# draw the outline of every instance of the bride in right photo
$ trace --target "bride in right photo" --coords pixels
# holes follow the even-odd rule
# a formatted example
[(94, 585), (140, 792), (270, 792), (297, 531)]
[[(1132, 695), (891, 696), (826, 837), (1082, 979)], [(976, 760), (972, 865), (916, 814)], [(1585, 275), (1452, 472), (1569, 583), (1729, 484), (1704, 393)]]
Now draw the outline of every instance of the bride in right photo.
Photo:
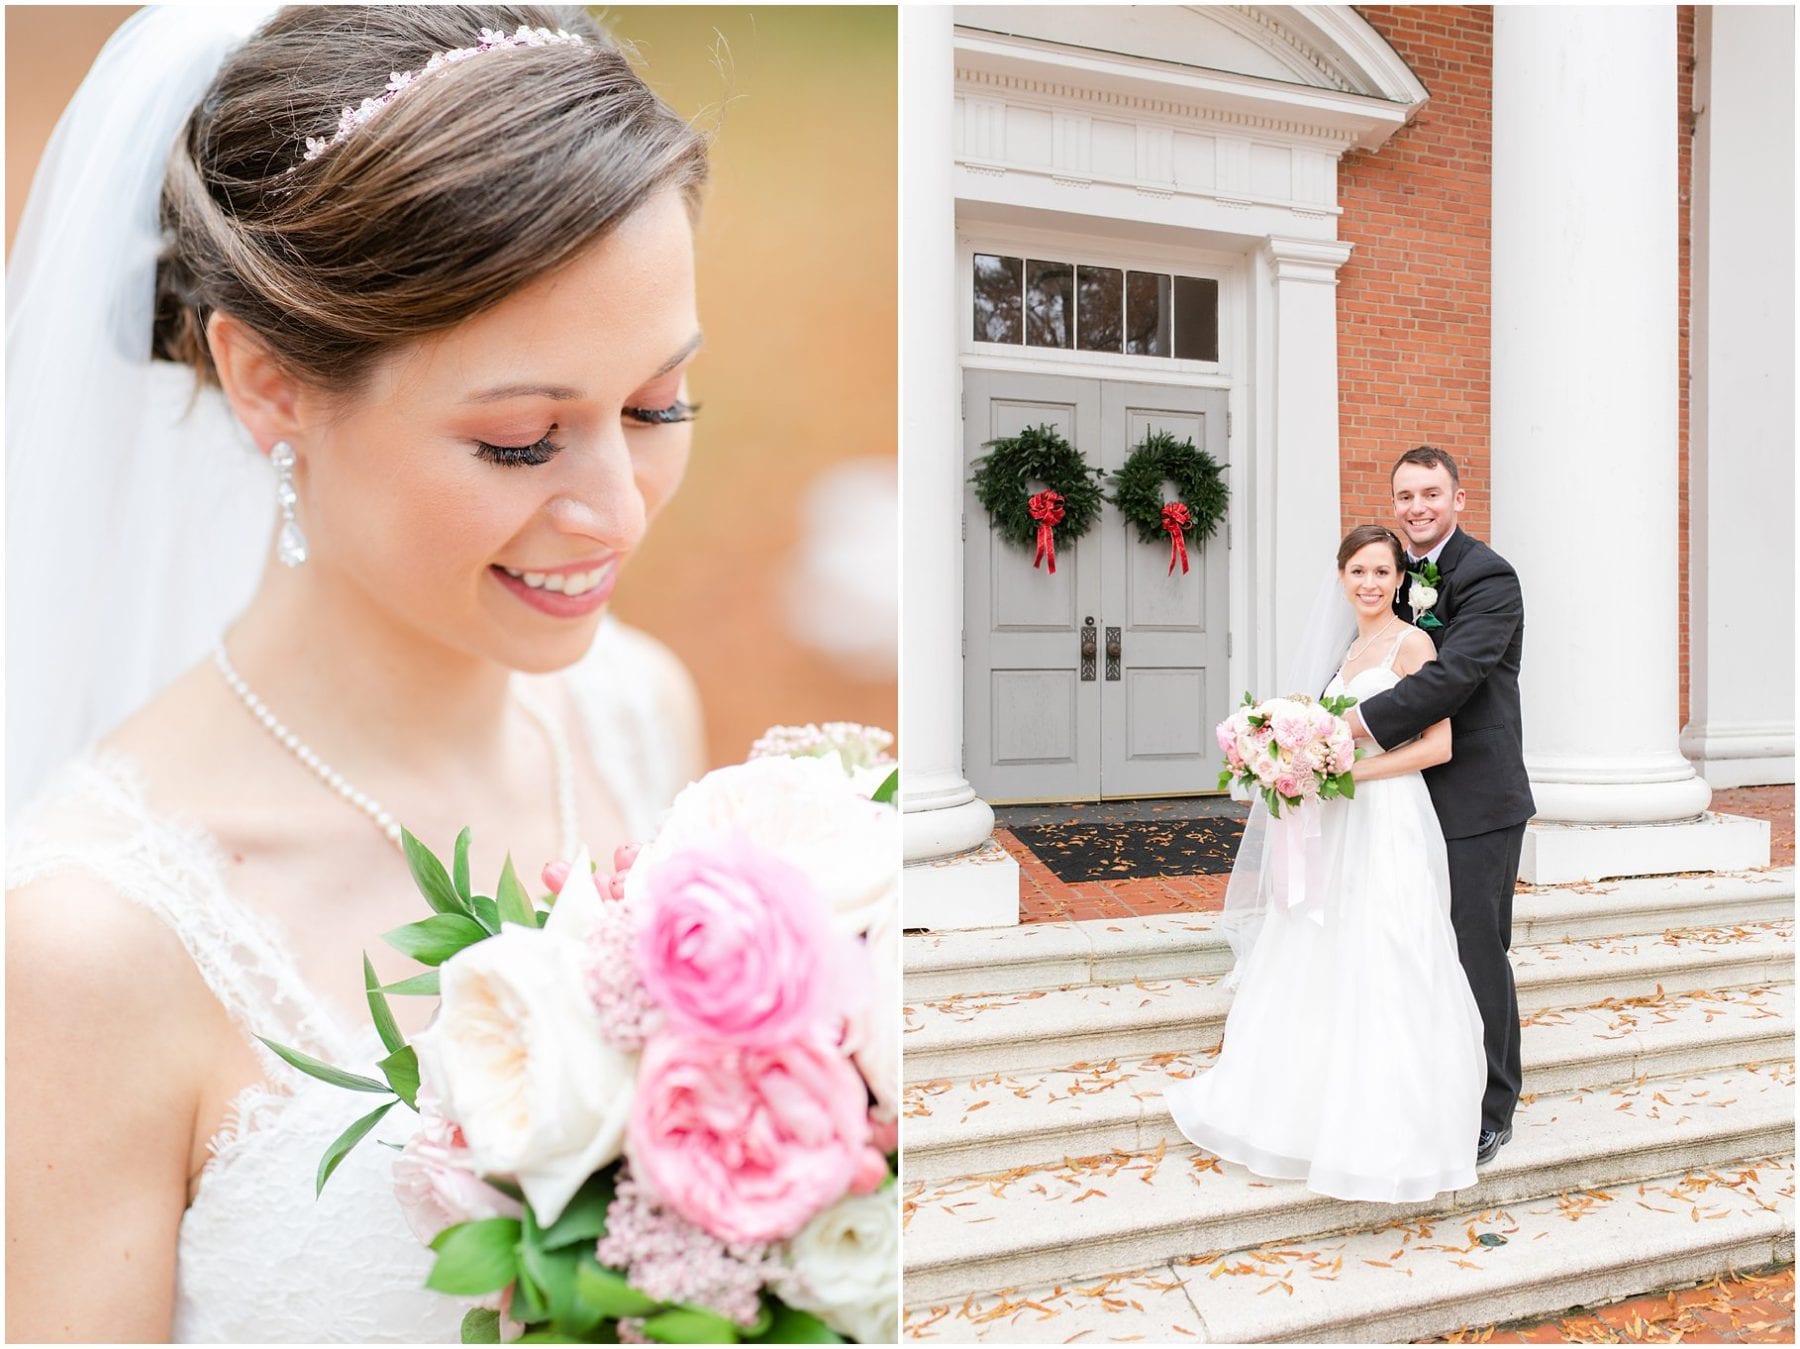
[(1793, 11), (1740, 7), (983, 5), (902, 9), (902, 671), (903, 1340), (925, 1343), (1448, 1342), (1791, 1338), (1794, 1165), (1794, 718), (1793, 641)]

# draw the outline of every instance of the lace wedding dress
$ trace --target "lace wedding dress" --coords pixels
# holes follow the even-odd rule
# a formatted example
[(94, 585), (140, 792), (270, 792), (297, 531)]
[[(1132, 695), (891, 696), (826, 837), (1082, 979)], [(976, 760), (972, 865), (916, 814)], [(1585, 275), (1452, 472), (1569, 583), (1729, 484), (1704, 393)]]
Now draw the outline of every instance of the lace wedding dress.
[[(1213, 1068), (1165, 1093), (1174, 1121), (1191, 1143), (1267, 1178), (1304, 1180), (1311, 1191), (1346, 1200), (1409, 1202), (1473, 1184), (1486, 1066), (1481, 1018), (1457, 955), (1444, 838), (1421, 774), (1359, 782), (1353, 800), (1322, 802), (1322, 855), (1328, 880), (1323, 925), (1274, 905), (1250, 954), (1226, 1024), (1223, 1047)], [(1340, 670), (1325, 693), (1366, 698), (1395, 686), (1394, 645), (1385, 661), (1344, 681)]]
[[(432, 1255), (409, 1230), (391, 1185), (392, 1150), (374, 1141), (403, 1142), (417, 1117), (399, 1106), (345, 1159), (316, 1200), (313, 1175), (325, 1148), (364, 1107), (353, 1094), (304, 1076), (256, 1044), (267, 1079), (246, 1088), (233, 1103), (180, 1225), (172, 1342), (458, 1342), (462, 1315), (475, 1303), (425, 1290)], [(246, 1036), (261, 1035), (370, 1076), (384, 1052), (371, 1025), (348, 1026), (300, 976), (282, 927), (228, 891), (217, 846), (194, 824), (150, 810), (138, 766), (118, 754), (90, 753), (73, 761), (27, 810), (12, 832), (6, 877), (8, 891), (57, 872), (83, 871), (156, 915), (179, 936), (207, 984)], [(609, 619), (585, 660), (566, 675), (602, 775), (634, 839), (646, 838), (683, 782), (653, 650), (643, 637)]]

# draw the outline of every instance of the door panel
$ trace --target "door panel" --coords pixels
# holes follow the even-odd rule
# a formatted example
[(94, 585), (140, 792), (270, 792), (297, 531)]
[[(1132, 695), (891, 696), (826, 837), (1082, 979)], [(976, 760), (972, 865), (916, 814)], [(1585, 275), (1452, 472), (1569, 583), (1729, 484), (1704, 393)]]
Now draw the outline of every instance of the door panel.
[[(1057, 547), (1057, 573), (1033, 565), (1033, 552), (1003, 541), (992, 529), (970, 486), (965, 488), (964, 681), (964, 763), (971, 784), (987, 800), (1089, 800), (1099, 796), (1099, 684), (1081, 679), (1080, 630), (1084, 618), (1098, 611), (1099, 557), (1093, 532), (1082, 542)], [(1097, 446), (1099, 435), (1099, 384), (1093, 380), (966, 370), (964, 377), (964, 463), (971, 464), (984, 453), (983, 443), (1041, 424), (1050, 424), (1076, 447)]]
[[(1102, 794), (1107, 797), (1193, 793), (1215, 788), (1218, 756), (1210, 729), (1228, 712), (1223, 696), (1226, 643), (1226, 544), (1223, 527), (1208, 544), (1189, 547), (1189, 572), (1170, 571), (1167, 537), (1153, 544), (1142, 543), (1134, 527), (1109, 506), (1104, 524), (1105, 610), (1122, 630), (1119, 678), (1102, 681)], [(1152, 431), (1163, 431), (1193, 442), (1224, 464), (1226, 394), (1220, 390), (1108, 381), (1102, 392), (1102, 441), (1108, 473), (1121, 467), (1133, 447)]]

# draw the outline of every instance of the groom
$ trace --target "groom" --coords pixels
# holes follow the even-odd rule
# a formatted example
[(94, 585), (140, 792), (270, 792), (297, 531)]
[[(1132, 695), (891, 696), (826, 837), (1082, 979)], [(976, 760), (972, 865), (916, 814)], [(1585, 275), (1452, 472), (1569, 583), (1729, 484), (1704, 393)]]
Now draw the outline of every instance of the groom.
[[(1524, 621), (1521, 588), (1513, 568), (1493, 550), (1457, 527), (1467, 499), (1453, 458), (1433, 446), (1420, 446), (1401, 455), (1390, 475), (1395, 511), (1408, 553), (1407, 576), (1396, 596), (1396, 613), (1430, 632), (1439, 656), (1389, 691), (1369, 697), (1346, 715), (1352, 728), (1386, 747), (1404, 742), (1446, 716), (1451, 720), (1453, 758), (1423, 773), (1446, 840), (1452, 895), (1452, 916), (1461, 961), (1482, 1017), (1488, 1070), (1476, 1162), (1487, 1163), (1512, 1136), (1512, 1118), (1521, 1085), (1520, 1025), (1509, 956), (1514, 888), (1527, 820), (1535, 811), (1523, 758), (1519, 679)], [(1436, 565), (1437, 584), (1428, 588), (1419, 575), (1427, 563)]]

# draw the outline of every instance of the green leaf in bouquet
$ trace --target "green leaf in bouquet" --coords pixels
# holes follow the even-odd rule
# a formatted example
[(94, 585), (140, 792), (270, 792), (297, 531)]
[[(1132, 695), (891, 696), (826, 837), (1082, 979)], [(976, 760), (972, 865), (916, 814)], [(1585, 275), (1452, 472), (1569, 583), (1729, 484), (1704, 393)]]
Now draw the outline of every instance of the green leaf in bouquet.
[(518, 1278), (517, 1248), (521, 1227), (519, 1220), (499, 1217), (452, 1225), (439, 1234), (430, 1245), (438, 1255), (426, 1282), (429, 1289), (459, 1296), (478, 1296), (501, 1290)]
[(391, 1100), (355, 1121), (336, 1138), (321, 1158), (316, 1177), (315, 1197), (322, 1192), (324, 1184), (349, 1152), (385, 1115), (398, 1101)]
[(592, 1253), (573, 1247), (552, 1251), (545, 1250), (538, 1242), (528, 1238), (520, 1241), (520, 1272), (541, 1290), (554, 1329), (580, 1337), (584, 1336), (597, 1327), (606, 1314), (580, 1297), (578, 1285), (578, 1271), (584, 1259), (592, 1261)]
[(615, 1193), (613, 1168), (589, 1178), (570, 1201), (555, 1223), (541, 1232), (541, 1245), (549, 1251), (580, 1242), (596, 1242), (606, 1234), (606, 1215)]
[(416, 1099), (420, 1081), (419, 1069), (416, 1051), (412, 1046), (403, 1045), (377, 1064), (396, 1095), (410, 1108), (417, 1109)]
[(386, 1094), (391, 1090), (385, 1083), (333, 1067), (298, 1051), (258, 1036), (260, 1042), (290, 1065), (311, 1076), (335, 1086), (358, 1091)]
[(884, 779), (870, 799), (875, 802), (885, 804), (893, 804), (897, 795), (899, 784), (899, 770), (897, 767)]
[(475, 919), (461, 913), (439, 913), (421, 921), (398, 928), (384, 934), (384, 940), (402, 953), (426, 965), (440, 965), (466, 947), (486, 938), (489, 934)]
[(521, 1260), (519, 1264), (511, 1309), (513, 1317), (529, 1324), (549, 1322), (550, 1313), (547, 1295)]
[(773, 1305), (773, 1322), (769, 1329), (754, 1338), (754, 1342), (770, 1344), (823, 1344), (844, 1343), (843, 1339), (815, 1316), (775, 1301)]
[(514, 1343), (551, 1343), (566, 1344), (587, 1342), (580, 1337), (563, 1333), (553, 1329), (535, 1329), (522, 1334)]
[(766, 1297), (760, 1300), (757, 1320), (748, 1327), (740, 1326), (740, 1337), (746, 1341), (754, 1341), (766, 1334), (773, 1327), (775, 1319), (775, 1304)]
[(1223, 791), (1228, 789), (1235, 775), (1233, 770), (1228, 767), (1220, 771), (1218, 783), (1218, 788)]
[(677, 1344), (731, 1344), (739, 1341), (739, 1328), (727, 1318), (707, 1309), (688, 1306), (677, 1306), (647, 1317), (642, 1329), (649, 1338), (658, 1342)]
[(591, 1252), (583, 1252), (588, 1257), (576, 1267), (576, 1293), (583, 1303), (599, 1312), (602, 1317), (613, 1318), (646, 1316), (657, 1309), (660, 1303), (630, 1286), (623, 1274), (600, 1265), (592, 1259)]
[(501, 1344), (498, 1310), (484, 1308), (475, 1308), (466, 1313), (461, 1324), (461, 1344)]
[(385, 994), (403, 996), (438, 996), (440, 992), (440, 975), (438, 970), (433, 969), (389, 985), (382, 985), (380, 991)]
[(497, 935), (500, 929), (500, 920), (498, 906), (494, 899), (484, 896), (475, 896), (471, 901), (472, 912), (477, 921), (492, 935)]
[(384, 1046), (391, 1052), (401, 1049), (405, 1044), (371, 963), (365, 952), (363, 956), (366, 995), (373, 1022)]
[(506, 858), (496, 893), (499, 920), (503, 923), (512, 923), (531, 928), (538, 927), (535, 908), (528, 894), (518, 879), (509, 853)]
[(410, 871), (417, 887), (432, 909), (442, 914), (465, 914), (467, 910), (443, 865), (430, 850), (408, 831), (402, 829), (402, 844)]
[(454, 891), (466, 912), (472, 898), (470, 883), (469, 862), (470, 828), (465, 827), (458, 835), (454, 845), (452, 882)]
[(1355, 780), (1352, 774), (1347, 771), (1336, 776), (1334, 780), (1338, 785), (1338, 790), (1345, 799), (1353, 799), (1355, 794)]

